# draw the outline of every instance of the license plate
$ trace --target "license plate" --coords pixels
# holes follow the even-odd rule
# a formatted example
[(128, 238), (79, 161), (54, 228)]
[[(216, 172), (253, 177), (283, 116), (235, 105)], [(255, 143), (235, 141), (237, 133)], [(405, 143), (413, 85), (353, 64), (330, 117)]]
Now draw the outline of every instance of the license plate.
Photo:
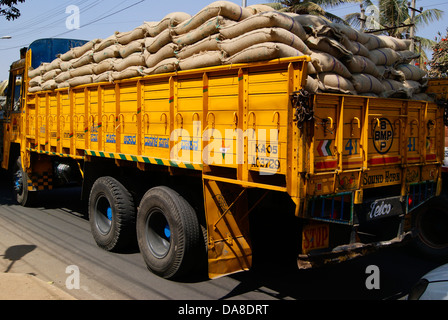
[(403, 204), (401, 201), (401, 197), (396, 197), (392, 198), (382, 199), (365, 204), (364, 207), (366, 214), (366, 220), (371, 221), (399, 215), (403, 214), (404, 210), (403, 209)]
[(304, 227), (302, 234), (302, 253), (305, 254), (309, 253), (311, 251), (319, 249), (324, 249), (329, 247), (329, 225), (325, 224), (311, 224), (313, 225), (308, 225)]

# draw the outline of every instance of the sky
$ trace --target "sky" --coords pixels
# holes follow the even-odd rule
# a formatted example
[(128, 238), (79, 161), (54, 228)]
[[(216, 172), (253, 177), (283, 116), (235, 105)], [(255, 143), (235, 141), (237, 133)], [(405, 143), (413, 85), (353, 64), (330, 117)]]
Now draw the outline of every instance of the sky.
[[(44, 0), (28, 0), (17, 6), (21, 12), (21, 17), (13, 21), (7, 21), (4, 17), (0, 17), (0, 38), (10, 35), (11, 39), (0, 39), (0, 81), (7, 79), (10, 64), (20, 58), (19, 52), (21, 48), (27, 46), (37, 39), (46, 38), (67, 38), (89, 40), (99, 38), (103, 39), (112, 35), (115, 31), (124, 32), (132, 30), (147, 21), (160, 21), (168, 14), (174, 12), (184, 12), (194, 15), (215, 0), (172, 0), (168, 1), (158, 0), (62, 0), (55, 1)], [(427, 27), (419, 29), (417, 35), (434, 40), (439, 30), (444, 35), (448, 26), (448, 0), (417, 0), (417, 8), (422, 6), (426, 9), (437, 8), (445, 11), (443, 18)], [(327, 10), (339, 16), (343, 16), (348, 13), (359, 12), (359, 4), (348, 4), (343, 6)], [(68, 29), (67, 20), (70, 27), (75, 25), (76, 20), (70, 19), (75, 11), (71, 11), (72, 6), (79, 8), (79, 29)], [(247, 5), (251, 5), (268, 2), (262, 0), (247, 0)], [(231, 0), (231, 1), (242, 6), (243, 0)]]

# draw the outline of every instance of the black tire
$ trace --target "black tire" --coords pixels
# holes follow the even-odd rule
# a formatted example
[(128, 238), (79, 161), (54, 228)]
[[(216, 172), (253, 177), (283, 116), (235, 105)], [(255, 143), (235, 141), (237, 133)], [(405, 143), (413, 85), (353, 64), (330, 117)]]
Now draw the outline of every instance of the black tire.
[(426, 206), (417, 211), (414, 222), (415, 232), (414, 245), (421, 254), (438, 261), (448, 261), (448, 213), (447, 206), (448, 202), (443, 198), (439, 197), (439, 198), (434, 199)]
[(102, 177), (95, 182), (92, 188), (89, 200), (89, 217), (92, 234), (98, 246), (106, 251), (117, 252), (127, 249), (136, 244), (136, 233), (135, 229), (136, 211), (133, 197), (123, 185), (115, 179), (111, 177)]
[(23, 170), (20, 157), (19, 156), (14, 165), (13, 178), (13, 185), (14, 195), (17, 203), (24, 207), (28, 207), (32, 205), (34, 199), (35, 193), (28, 190), (28, 178), (27, 173)]
[(204, 237), (195, 211), (189, 203), (175, 191), (166, 187), (156, 187), (146, 193), (141, 202), (137, 219), (137, 235), (140, 251), (150, 271), (159, 276), (168, 279), (178, 278), (185, 275), (196, 266), (202, 263), (204, 243)]

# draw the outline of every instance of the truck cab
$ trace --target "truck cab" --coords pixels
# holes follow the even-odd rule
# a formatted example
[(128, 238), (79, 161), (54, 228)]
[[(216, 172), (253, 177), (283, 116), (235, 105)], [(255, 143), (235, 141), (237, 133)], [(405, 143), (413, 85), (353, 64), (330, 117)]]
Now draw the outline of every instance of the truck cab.
[(18, 152), (18, 148), (20, 136), (20, 129), (19, 122), (23, 104), (24, 91), (23, 80), (24, 82), (25, 59), (20, 59), (12, 64), (10, 70), (9, 84), (4, 93), (1, 109), (2, 116), (0, 116), (1, 128), (0, 136), (1, 134), (2, 147), (0, 151), (0, 160), (3, 168), (8, 170), (10, 162), (10, 156), (12, 149), (16, 153)]
[(36, 69), (44, 63), (48, 63), (55, 59), (58, 55), (66, 52), (72, 48), (85, 44), (88, 41), (71, 39), (42, 39), (34, 41), (28, 48), (22, 48), (20, 52), (20, 60), (13, 62), (10, 68), (10, 73), (8, 83), (3, 95), (0, 99), (0, 139), (1, 143), (0, 150), (0, 158), (1, 168), (6, 169), (12, 169), (15, 164), (15, 160), (20, 156), (20, 146), (22, 130), (24, 123), (19, 122), (24, 120), (21, 116), (24, 108), (28, 78), (26, 70)]

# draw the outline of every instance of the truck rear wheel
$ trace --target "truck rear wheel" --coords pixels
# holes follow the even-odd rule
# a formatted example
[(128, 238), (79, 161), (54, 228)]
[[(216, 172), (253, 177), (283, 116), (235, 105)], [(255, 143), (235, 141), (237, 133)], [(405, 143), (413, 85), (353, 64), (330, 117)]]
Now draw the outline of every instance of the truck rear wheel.
[(30, 206), (32, 202), (34, 193), (28, 190), (28, 184), (27, 173), (23, 170), (20, 156), (16, 161), (14, 166), (13, 179), (13, 188), (15, 197), (18, 204), (25, 207)]
[(415, 224), (416, 236), (414, 240), (414, 243), (420, 253), (437, 260), (442, 261), (448, 260), (448, 212), (446, 209), (447, 202), (440, 197), (431, 201), (428, 206), (418, 211), (415, 220)]
[(92, 233), (95, 240), (98, 246), (107, 251), (117, 251), (122, 250), (130, 246), (136, 240), (135, 227), (136, 212), (133, 197), (122, 184), (115, 179), (110, 177), (102, 177), (97, 180), (92, 188), (89, 200), (89, 216)]
[(189, 203), (175, 191), (166, 187), (156, 187), (147, 192), (141, 202), (137, 219), (137, 236), (140, 249), (149, 270), (155, 274), (164, 278), (169, 279), (177, 278), (185, 274), (192, 269), (195, 263), (199, 264), (198, 258), (203, 256), (203, 235), (195, 211)]

